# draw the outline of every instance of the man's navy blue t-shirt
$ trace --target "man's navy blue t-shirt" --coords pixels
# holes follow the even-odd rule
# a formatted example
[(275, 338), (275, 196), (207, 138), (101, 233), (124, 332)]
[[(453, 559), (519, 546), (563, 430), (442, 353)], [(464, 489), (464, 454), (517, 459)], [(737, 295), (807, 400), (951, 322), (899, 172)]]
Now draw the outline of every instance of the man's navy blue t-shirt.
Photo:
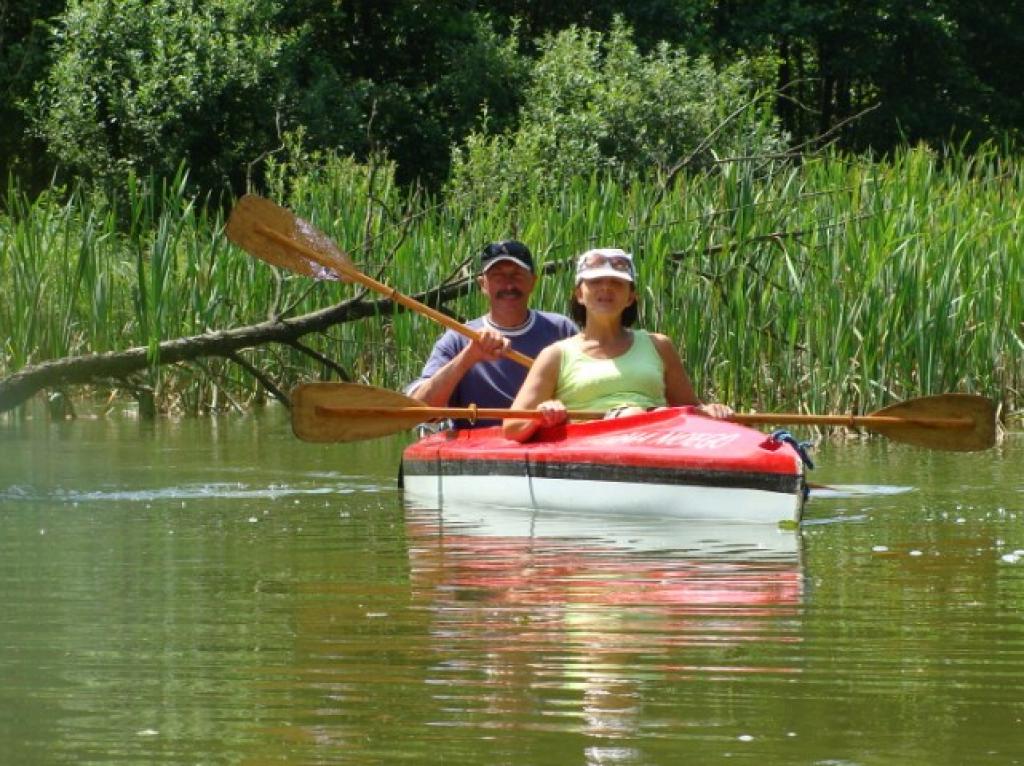
[[(477, 363), (464, 375), (448, 402), (448, 406), (463, 407), (473, 404), (479, 407), (494, 408), (509, 408), (526, 377), (527, 368), (507, 358), (502, 358), (496, 361)], [(579, 330), (570, 319), (560, 314), (531, 310), (528, 320), (521, 327), (511, 330), (496, 327), (488, 322), (487, 317), (479, 317), (466, 324), (472, 330), (497, 329), (510, 340), (512, 349), (535, 359), (542, 349), (554, 342), (576, 334)], [(453, 330), (447, 330), (437, 342), (419, 377), (406, 387), (406, 391), (412, 391), (460, 353), (472, 341)], [(474, 424), (479, 427), (498, 424), (495, 420), (486, 421), (482, 420)], [(459, 421), (460, 428), (469, 426), (469, 422)]]

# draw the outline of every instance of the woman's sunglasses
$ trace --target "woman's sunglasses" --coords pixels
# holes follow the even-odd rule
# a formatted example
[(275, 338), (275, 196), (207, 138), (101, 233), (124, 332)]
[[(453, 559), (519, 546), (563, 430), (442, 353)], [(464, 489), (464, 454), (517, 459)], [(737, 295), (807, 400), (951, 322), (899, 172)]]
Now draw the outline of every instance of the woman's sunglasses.
[(614, 255), (610, 256), (598, 253), (595, 253), (581, 258), (577, 268), (578, 271), (587, 268), (598, 268), (607, 265), (617, 271), (633, 274), (633, 263), (631, 257), (624, 255)]

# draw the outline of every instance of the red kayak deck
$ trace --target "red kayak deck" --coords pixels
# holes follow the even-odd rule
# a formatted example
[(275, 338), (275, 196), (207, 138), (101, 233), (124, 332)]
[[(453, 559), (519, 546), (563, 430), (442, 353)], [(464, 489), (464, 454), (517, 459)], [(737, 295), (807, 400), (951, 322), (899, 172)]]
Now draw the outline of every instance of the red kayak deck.
[[(535, 438), (524, 444), (504, 439), (500, 427), (439, 432), (410, 445), (404, 452), (403, 474), (406, 487), (451, 499), (491, 501), (502, 496), (494, 485), (502, 485), (502, 479), (527, 479), (530, 502), (536, 503), (539, 497), (551, 498), (543, 481), (576, 482), (579, 491), (650, 487), (702, 488), (744, 491), (796, 497), (796, 517), (803, 500), (804, 483), (802, 461), (792, 447), (764, 433), (737, 424), (700, 416), (690, 407), (665, 409), (624, 418), (576, 423), (540, 431)], [(595, 498), (573, 497), (571, 484), (553, 495), (559, 507), (595, 506)], [(511, 504), (523, 505), (522, 491), (505, 481)], [(674, 495), (663, 495), (685, 504), (686, 497), (677, 489)]]

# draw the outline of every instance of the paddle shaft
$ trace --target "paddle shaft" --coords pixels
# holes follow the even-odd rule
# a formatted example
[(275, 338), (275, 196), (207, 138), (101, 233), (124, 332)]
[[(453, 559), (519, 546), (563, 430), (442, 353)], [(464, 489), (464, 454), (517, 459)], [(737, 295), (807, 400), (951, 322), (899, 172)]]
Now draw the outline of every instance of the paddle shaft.
[[(294, 434), (307, 441), (326, 442), (354, 441), (391, 435), (428, 420), (449, 417), (468, 419), (543, 418), (536, 409), (513, 410), (500, 408), (458, 407), (430, 407), (402, 393), (360, 384), (323, 382), (300, 384), (292, 390), (292, 422)], [(952, 393), (921, 397), (893, 404), (866, 415), (844, 414), (751, 413), (734, 415), (730, 420), (744, 424), (797, 424), (824, 426), (859, 427), (905, 444), (948, 451), (974, 451), (988, 449), (996, 443), (996, 408), (992, 400), (982, 396)], [(568, 410), (568, 420), (590, 420), (604, 418), (605, 412)], [(643, 432), (642, 420), (627, 419)], [(678, 426), (686, 431), (685, 423)]]
[[(937, 428), (969, 429), (974, 427), (974, 421), (969, 418), (937, 418), (925, 417), (907, 418), (871, 415), (864, 416), (848, 415), (810, 415), (794, 413), (764, 413), (744, 414), (736, 413), (728, 419), (733, 422), (744, 424), (835, 425), (850, 427), (867, 427), (908, 425)], [(344, 407), (317, 405), (315, 409), (317, 414), (329, 417), (392, 417), (401, 419), (416, 415), (426, 420), (450, 417), (474, 421), (478, 419), (542, 419), (545, 413), (534, 409), (484, 408), (477, 407), (381, 406)], [(588, 420), (601, 419), (606, 415), (604, 411), (570, 411), (566, 413), (570, 420)]]
[[(395, 289), (368, 276), (341, 260), (326, 257), (315, 250), (295, 241), (283, 234), (260, 224), (256, 224), (254, 228), (263, 236), (300, 253), (305, 257), (325, 267), (340, 273), (374, 291), (384, 295), (394, 302), (429, 318), (454, 331), (474, 341), (479, 341), (480, 334), (447, 315), (403, 294)], [(532, 367), (533, 359), (521, 353), (511, 349), (505, 352), (506, 357), (527, 368)]]
[[(542, 419), (545, 415), (541, 411), (532, 409), (486, 408), (472, 406), (464, 407), (432, 407), (426, 406), (388, 407), (342, 407), (317, 405), (314, 409), (318, 415), (340, 418), (357, 417), (389, 417), (402, 419), (414, 416), (427, 420), (450, 417), (474, 421), (481, 419)], [(566, 414), (572, 419), (587, 420), (603, 419), (605, 411), (571, 411)]]
[(975, 427), (975, 421), (969, 418), (909, 417), (902, 417), (879, 415), (868, 415), (860, 416), (849, 414), (815, 415), (792, 413), (751, 413), (749, 414), (735, 414), (729, 419), (735, 422), (748, 425), (765, 424), (810, 425), (832, 425), (849, 427), (912, 426), (943, 429), (971, 429)]

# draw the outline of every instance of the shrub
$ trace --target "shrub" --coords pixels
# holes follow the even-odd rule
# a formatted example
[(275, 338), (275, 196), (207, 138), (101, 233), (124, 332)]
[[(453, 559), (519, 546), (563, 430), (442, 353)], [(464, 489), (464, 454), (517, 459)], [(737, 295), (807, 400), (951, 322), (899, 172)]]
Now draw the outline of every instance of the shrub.
[(77, 174), (101, 178), (122, 178), (132, 171), (172, 177), (183, 161), (194, 169), (195, 180), (211, 189), (221, 185), (234, 169), (253, 159), (275, 130), (274, 87), (270, 87), (281, 42), (265, 31), (267, 20), (275, 10), (274, 0), (207, 0), (183, 3), (169, 0), (71, 0), (59, 23), (51, 70), (38, 89), (39, 102), (34, 116), (35, 128), (56, 160)]
[(647, 174), (666, 170), (687, 156), (691, 166), (709, 166), (716, 157), (774, 152), (784, 144), (770, 113), (771, 103), (757, 96), (755, 76), (766, 64), (742, 59), (717, 72), (706, 57), (691, 58), (684, 51), (664, 43), (646, 55), (640, 53), (627, 26), (618, 20), (607, 34), (575, 27), (543, 40), (515, 131), (490, 135), (485, 113), (483, 123), (453, 155), (452, 190), (484, 199), (504, 189), (555, 190), (571, 177), (605, 171)]

